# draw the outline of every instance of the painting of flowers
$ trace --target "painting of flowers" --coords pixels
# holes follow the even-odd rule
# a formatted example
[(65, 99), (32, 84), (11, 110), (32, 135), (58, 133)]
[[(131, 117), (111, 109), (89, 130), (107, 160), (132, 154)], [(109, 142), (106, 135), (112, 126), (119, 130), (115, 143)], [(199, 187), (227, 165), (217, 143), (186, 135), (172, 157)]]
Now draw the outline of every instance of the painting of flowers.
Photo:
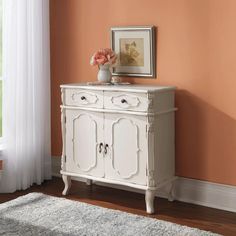
[(119, 76), (148, 77), (156, 78), (156, 75), (156, 26), (130, 26), (128, 27), (111, 27), (111, 44), (112, 50), (116, 53), (117, 57), (117, 61), (116, 66), (112, 70), (112, 76)]

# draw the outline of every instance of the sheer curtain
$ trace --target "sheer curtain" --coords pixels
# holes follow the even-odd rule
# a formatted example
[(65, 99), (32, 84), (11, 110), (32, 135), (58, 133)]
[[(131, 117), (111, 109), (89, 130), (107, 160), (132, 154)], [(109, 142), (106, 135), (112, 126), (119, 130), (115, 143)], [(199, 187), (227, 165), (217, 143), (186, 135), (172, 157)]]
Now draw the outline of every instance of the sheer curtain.
[(0, 182), (0, 192), (12, 192), (22, 189), (26, 189), (34, 183), (41, 184), (43, 180), (51, 178), (50, 132), (50, 71), (49, 38), (49, 0), (3, 0), (3, 103), (3, 137), (5, 146), (1, 152), (1, 157), (4, 163), (4, 169), (2, 179)]

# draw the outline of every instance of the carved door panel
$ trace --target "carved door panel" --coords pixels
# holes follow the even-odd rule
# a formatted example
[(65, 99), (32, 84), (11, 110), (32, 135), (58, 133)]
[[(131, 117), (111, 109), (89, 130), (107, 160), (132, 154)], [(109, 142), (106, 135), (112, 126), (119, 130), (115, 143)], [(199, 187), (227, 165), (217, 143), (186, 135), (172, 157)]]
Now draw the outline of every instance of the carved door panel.
[(104, 118), (102, 113), (91, 112), (80, 110), (69, 110), (69, 108), (66, 112), (66, 171), (71, 172), (88, 175), (92, 175), (98, 177), (104, 177), (104, 163), (103, 152), (100, 143), (103, 143), (103, 120)]
[(115, 114), (105, 114), (104, 124), (105, 140), (107, 152), (104, 157), (105, 161), (105, 174), (106, 178), (111, 179), (129, 182), (144, 185), (146, 185), (146, 170), (147, 156), (148, 150), (146, 130), (146, 117), (126, 115), (124, 114), (119, 115)]

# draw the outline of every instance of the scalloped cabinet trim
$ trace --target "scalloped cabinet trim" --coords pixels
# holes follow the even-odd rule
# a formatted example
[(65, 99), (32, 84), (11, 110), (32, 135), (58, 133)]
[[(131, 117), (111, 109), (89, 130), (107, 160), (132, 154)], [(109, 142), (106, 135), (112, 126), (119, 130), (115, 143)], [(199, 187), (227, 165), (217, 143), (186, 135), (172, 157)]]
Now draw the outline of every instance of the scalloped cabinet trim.
[[(82, 102), (80, 103), (84, 105), (90, 104), (94, 104), (98, 101), (98, 97), (94, 94), (86, 92), (80, 92), (76, 93), (77, 92), (73, 93), (72, 92), (71, 98), (74, 103), (78, 102)], [(84, 100), (81, 98), (85, 98)]]
[(103, 97), (102, 92), (99, 91), (95, 92), (90, 92), (85, 90), (67, 89), (66, 92), (65, 103), (66, 105), (77, 106), (81, 106), (98, 108), (102, 108), (103, 106)]
[[(138, 174), (139, 170), (139, 166), (140, 158), (139, 154), (140, 150), (139, 143), (140, 138), (139, 137), (139, 126), (132, 121), (131, 119), (124, 118), (120, 117), (122, 118), (119, 118), (110, 125), (112, 126), (111, 133), (112, 138), (111, 143), (112, 155), (109, 157), (113, 160), (110, 162), (112, 162), (111, 166), (114, 171), (119, 175), (120, 179), (130, 179), (134, 176)], [(134, 151), (133, 155), (127, 155), (127, 150), (121, 148), (123, 147), (115, 147), (115, 145), (121, 143), (114, 140), (117, 135), (116, 135), (122, 128), (123, 127), (124, 129), (124, 133), (126, 128), (130, 131), (131, 131), (132, 137), (132, 142), (130, 142), (130, 146), (133, 145), (133, 146), (129, 148)], [(125, 165), (125, 158), (133, 158), (132, 164), (129, 168), (131, 169), (121, 168), (123, 167), (118, 164), (124, 163)], [(120, 161), (116, 161), (120, 158), (118, 157), (124, 157), (124, 160)], [(126, 123), (122, 127), (122, 122)], [(124, 171), (128, 172), (124, 175), (123, 173)], [(120, 152), (124, 152), (122, 153), (116, 153), (117, 151)], [(125, 138), (122, 142), (126, 142)], [(117, 167), (116, 165), (120, 166), (121, 167)], [(119, 135), (118, 133), (118, 137), (119, 139)]]
[[(134, 96), (133, 96), (122, 94), (123, 95), (119, 95), (115, 97), (111, 97), (111, 100), (112, 104), (121, 108), (127, 108), (134, 107), (138, 107), (138, 106), (140, 103), (140, 101), (138, 97)], [(124, 103), (121, 102), (124, 101)]]
[(61, 85), (61, 91), (62, 95), (61, 118), (63, 146), (61, 164), (61, 172), (65, 186), (63, 193), (64, 195), (68, 194), (70, 189), (72, 176), (81, 177), (91, 180), (98, 180), (108, 183), (114, 183), (139, 189), (146, 189), (146, 209), (149, 214), (154, 213), (154, 197), (160, 186), (167, 185), (170, 195), (169, 199), (173, 200), (172, 189), (175, 169), (174, 154), (174, 87), (146, 86), (131, 86), (127, 87), (123, 86), (88, 86), (79, 84), (77, 85)]
[[(73, 150), (73, 160), (76, 164), (80, 170), (81, 169), (84, 172), (88, 172), (90, 171), (97, 166), (97, 158), (98, 160), (97, 149), (98, 144), (97, 141), (97, 123), (90, 115), (86, 113), (82, 113), (73, 119), (73, 132), (72, 136)], [(86, 166), (82, 166), (82, 165), (84, 158), (82, 155), (78, 155), (78, 152), (82, 152), (82, 151), (87, 155), (87, 150), (86, 144), (90, 145), (88, 146), (94, 148), (88, 151), (93, 151), (94, 154), (88, 156), (92, 158), (90, 158), (90, 161), (86, 160), (85, 165)], [(82, 126), (87, 126), (86, 128), (88, 140), (84, 141), (85, 138), (83, 133), (79, 132), (85, 128)], [(81, 160), (78, 158), (82, 158)]]
[(104, 107), (108, 109), (122, 110), (141, 111), (147, 111), (149, 106), (149, 101), (146, 95), (146, 94), (127, 93), (117, 92), (116, 93), (112, 92), (105, 92), (104, 95)]

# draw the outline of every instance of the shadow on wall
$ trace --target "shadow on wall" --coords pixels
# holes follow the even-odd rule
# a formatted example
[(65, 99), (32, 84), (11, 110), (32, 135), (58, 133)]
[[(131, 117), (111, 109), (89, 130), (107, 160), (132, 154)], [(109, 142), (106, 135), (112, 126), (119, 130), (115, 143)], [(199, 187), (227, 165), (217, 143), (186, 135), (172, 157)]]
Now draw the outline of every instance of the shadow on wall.
[(235, 152), (236, 154), (236, 120), (194, 95), (184, 90), (176, 90), (176, 106), (178, 109), (176, 116), (176, 175), (191, 178), (226, 184), (236, 185), (235, 169), (236, 163)]

